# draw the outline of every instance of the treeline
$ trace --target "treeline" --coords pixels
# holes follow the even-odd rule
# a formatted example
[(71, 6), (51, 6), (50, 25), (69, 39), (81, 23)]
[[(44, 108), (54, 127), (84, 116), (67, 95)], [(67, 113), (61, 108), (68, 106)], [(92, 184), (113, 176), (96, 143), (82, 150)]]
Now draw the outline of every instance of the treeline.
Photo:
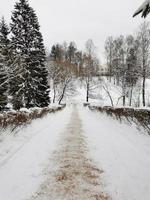
[[(114, 84), (121, 86), (122, 90), (122, 94), (123, 104), (125, 107), (126, 103), (126, 97), (129, 97), (129, 106), (133, 105), (132, 104), (133, 92), (134, 88), (136, 85), (137, 81), (141, 80), (141, 83), (139, 87), (140, 94), (142, 97), (142, 105), (146, 107), (146, 96), (145, 87), (146, 79), (150, 74), (150, 70), (149, 66), (150, 62), (150, 28), (149, 23), (145, 22), (140, 25), (140, 26), (137, 32), (133, 35), (129, 35), (126, 37), (122, 36), (116, 37), (115, 38), (112, 36), (108, 37), (105, 43), (105, 52), (107, 61), (107, 65), (109, 70), (109, 74), (110, 80), (114, 82)], [(137, 106), (140, 106), (140, 98), (139, 96), (139, 101)]]
[(95, 48), (96, 48), (92, 40), (90, 39), (86, 42), (85, 47), (85, 51), (82, 51), (78, 49), (76, 44), (74, 43), (76, 42), (70, 42), (68, 45), (66, 41), (62, 44), (57, 44), (52, 46), (50, 55), (49, 59), (52, 61), (57, 62), (64, 63), (69, 66), (70, 70), (74, 72), (76, 74), (74, 75), (80, 76), (84, 75), (86, 66), (89, 59), (90, 60), (92, 69), (93, 67), (93, 73), (95, 69), (95, 74), (97, 73), (99, 65), (99, 61), (97, 57), (96, 58)]
[(47, 77), (48, 73), (45, 65), (46, 57), (42, 36), (40, 30), (39, 22), (34, 10), (29, 4), (27, 0), (19, 0), (19, 2), (15, 3), (14, 10), (12, 13), (10, 27), (6, 23), (4, 17), (0, 20), (0, 110), (4, 110), (8, 105), (8, 104), (12, 105), (14, 109), (19, 109), (22, 107), (30, 108), (31, 107), (44, 107), (49, 105), (49, 89)]
[(85, 51), (81, 51), (79, 50), (74, 42), (70, 42), (68, 45), (65, 41), (63, 44), (57, 44), (52, 46), (50, 54), (48, 60), (48, 66), (50, 79), (52, 82), (52, 87), (54, 95), (53, 96), (53, 102), (54, 104), (57, 100), (59, 104), (60, 104), (64, 98), (71, 95), (75, 93), (75, 80), (73, 79), (79, 78), (84, 82), (86, 89), (87, 92), (86, 99), (88, 101), (92, 83), (93, 83), (93, 77), (98, 75), (99, 69), (99, 61), (97, 57), (96, 56), (96, 48), (92, 40), (90, 39), (86, 42), (85, 47)]

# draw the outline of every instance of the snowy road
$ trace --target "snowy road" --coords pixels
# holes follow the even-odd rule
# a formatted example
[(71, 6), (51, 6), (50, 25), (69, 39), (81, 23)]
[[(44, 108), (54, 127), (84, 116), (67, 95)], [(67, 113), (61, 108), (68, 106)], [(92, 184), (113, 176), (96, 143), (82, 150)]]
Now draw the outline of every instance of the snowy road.
[(92, 200), (107, 200), (112, 198), (112, 200), (150, 200), (150, 175), (149, 171), (150, 167), (150, 136), (138, 132), (135, 127), (123, 123), (121, 124), (117, 121), (102, 114), (93, 112), (81, 106), (69, 106), (61, 112), (48, 116), (41, 120), (37, 120), (24, 130), (20, 131), (20, 134), (29, 134), (28, 139), (16, 143), (13, 148), (13, 152), (8, 153), (5, 157), (5, 162), (0, 158), (0, 163), (4, 163), (0, 167), (0, 199), (5, 200), (73, 200), (77, 199)]

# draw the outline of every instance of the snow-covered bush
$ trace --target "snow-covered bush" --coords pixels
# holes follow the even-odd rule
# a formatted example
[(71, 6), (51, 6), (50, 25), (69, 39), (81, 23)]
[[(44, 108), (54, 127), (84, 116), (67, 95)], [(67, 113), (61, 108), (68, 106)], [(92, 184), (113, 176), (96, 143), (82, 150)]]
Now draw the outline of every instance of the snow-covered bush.
[(114, 116), (117, 120), (122, 121), (124, 120), (130, 123), (131, 125), (132, 123), (136, 124), (137, 128), (143, 127), (148, 133), (149, 135), (150, 133), (150, 110), (148, 109), (140, 109), (124, 107), (118, 107), (118, 108), (107, 106), (102, 107), (94, 106), (89, 106), (90, 110), (96, 111), (100, 112), (105, 113), (109, 116), (113, 117), (114, 119)]
[(0, 128), (4, 128), (11, 127), (12, 129), (13, 130), (19, 126), (23, 125), (27, 125), (28, 124), (33, 120), (44, 117), (46, 115), (49, 113), (54, 113), (58, 111), (63, 109), (65, 107), (63, 106), (58, 106), (60, 107), (48, 108), (50, 107), (40, 108), (30, 109), (28, 110), (23, 108), (18, 111), (11, 111), (3, 113), (0, 116)]

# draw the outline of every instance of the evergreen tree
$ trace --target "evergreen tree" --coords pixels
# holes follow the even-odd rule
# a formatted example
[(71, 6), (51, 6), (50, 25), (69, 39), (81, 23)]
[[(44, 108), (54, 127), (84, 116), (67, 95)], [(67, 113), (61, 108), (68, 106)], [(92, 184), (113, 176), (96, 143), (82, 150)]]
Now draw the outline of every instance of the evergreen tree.
[(68, 55), (68, 59), (70, 63), (73, 63), (75, 58), (75, 53), (77, 49), (75, 43), (74, 42), (70, 42), (70, 44), (69, 44), (67, 53)]
[(7, 104), (7, 76), (4, 63), (3, 61), (4, 61), (3, 56), (0, 51), (0, 110), (4, 109), (4, 108)]
[(9, 42), (8, 38), (9, 30), (7, 24), (6, 25), (5, 21), (3, 17), (0, 22), (0, 110), (5, 109), (3, 108), (7, 105), (7, 101), (8, 81), (8, 76), (7, 72), (8, 68), (7, 66), (8, 62), (7, 63), (8, 55), (8, 46)]
[(54, 44), (51, 49), (50, 58), (51, 60), (56, 61), (57, 60), (57, 56), (56, 47)]
[(27, 0), (21, 0), (15, 4), (15, 8), (11, 20), (12, 20), (11, 27), (12, 36), (11, 39), (11, 45), (15, 62), (14, 63), (14, 69), (17, 79), (14, 78), (14, 91), (12, 91), (13, 95), (13, 101), (14, 105), (18, 95), (21, 102), (16, 103), (19, 105), (18, 108), (22, 105), (28, 108), (36, 106), (41, 107), (48, 106), (49, 102), (49, 90), (47, 78), (48, 74), (45, 65), (45, 56), (46, 58), (45, 52), (42, 35), (41, 36), (40, 29), (38, 19), (34, 11), (30, 6)]
[(0, 44), (2, 49), (2, 53), (5, 58), (6, 63), (8, 61), (9, 47), (10, 42), (8, 38), (9, 32), (9, 30), (8, 26), (5, 21), (4, 17), (3, 16), (0, 22)]

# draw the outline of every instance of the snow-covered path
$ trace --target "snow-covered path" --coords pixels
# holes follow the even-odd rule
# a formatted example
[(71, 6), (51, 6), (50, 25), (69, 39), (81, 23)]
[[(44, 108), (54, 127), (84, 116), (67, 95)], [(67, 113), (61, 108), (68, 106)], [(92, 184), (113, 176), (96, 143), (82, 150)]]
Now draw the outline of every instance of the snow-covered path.
[(47, 174), (47, 179), (41, 186), (39, 190), (32, 198), (32, 200), (75, 200), (79, 199), (86, 200), (109, 200), (109, 197), (103, 193), (102, 189), (101, 180), (101, 175), (103, 171), (96, 167), (95, 163), (89, 156), (88, 148), (86, 143), (86, 139), (84, 135), (84, 132), (82, 128), (82, 122), (80, 118), (78, 113), (78, 109), (74, 106), (70, 121), (69, 122), (65, 129), (62, 133), (59, 144), (56, 151), (55, 151), (51, 160), (52, 164)]
[[(108, 195), (114, 200), (150, 200), (150, 175), (149, 171), (150, 167), (150, 136), (139, 133), (134, 126), (130, 126), (124, 123), (121, 124), (117, 121), (102, 114), (90, 111), (89, 109), (81, 106), (69, 106), (63, 111), (53, 115), (49, 115), (43, 119), (35, 121), (31, 125), (20, 132), (20, 134), (29, 134), (28, 139), (16, 146), (16, 152), (14, 147), (14, 152), (7, 157), (0, 167), (0, 200), (71, 200), (79, 199), (90, 200), (109, 200)], [(29, 132), (32, 132), (31, 137)]]
[[(65, 127), (69, 120), (71, 112), (71, 108), (67, 108), (62, 111), (55, 114), (50, 114), (43, 119), (35, 120), (31, 125), (26, 128), (20, 130), (16, 137), (12, 136), (5, 144), (5, 140), (0, 146), (2, 150), (6, 148), (2, 148), (4, 142), (4, 146), (8, 146), (14, 150), (7, 153), (0, 157), (0, 161), (2, 160), (0, 167), (0, 200), (24, 200), (28, 199), (31, 195), (37, 191), (39, 186), (43, 182), (44, 176), (44, 172), (43, 174), (44, 169), (48, 167), (49, 163), (49, 158), (52, 153), (56, 147), (57, 139), (59, 138), (62, 131)], [(12, 141), (15, 140), (15, 142)]]
[(133, 124), (131, 127), (129, 124), (121, 123), (117, 120), (100, 113), (93, 112), (87, 109), (83, 109), (80, 111), (80, 115), (83, 121), (83, 128), (85, 132), (88, 139), (88, 143), (92, 157), (92, 158), (96, 160), (99, 167), (101, 167), (104, 171), (102, 179), (105, 189), (114, 200), (149, 200), (150, 198), (150, 136), (145, 133), (143, 134), (136, 129)]

